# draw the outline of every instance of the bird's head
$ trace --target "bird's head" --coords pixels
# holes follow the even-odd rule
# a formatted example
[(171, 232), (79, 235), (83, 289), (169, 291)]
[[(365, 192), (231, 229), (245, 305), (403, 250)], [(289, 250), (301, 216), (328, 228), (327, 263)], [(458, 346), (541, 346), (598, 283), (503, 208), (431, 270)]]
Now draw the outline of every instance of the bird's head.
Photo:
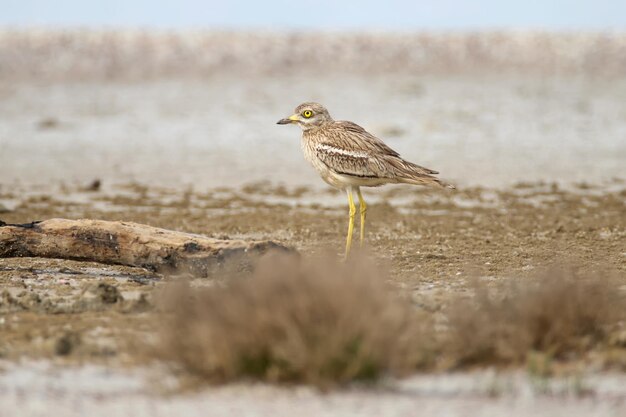
[(296, 107), (294, 114), (286, 118), (279, 120), (276, 124), (290, 124), (295, 123), (299, 125), (304, 131), (323, 126), (325, 124), (333, 121), (326, 108), (319, 103), (307, 102)]

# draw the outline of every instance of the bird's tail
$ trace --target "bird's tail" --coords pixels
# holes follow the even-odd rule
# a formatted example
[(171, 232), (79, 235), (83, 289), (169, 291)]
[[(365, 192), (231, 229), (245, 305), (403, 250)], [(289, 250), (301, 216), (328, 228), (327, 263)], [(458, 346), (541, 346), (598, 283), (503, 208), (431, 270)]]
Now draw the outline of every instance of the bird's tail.
[(443, 188), (455, 189), (456, 187), (434, 176), (435, 175), (439, 174), (439, 172), (401, 159), (401, 163), (399, 167), (401, 174), (397, 177), (398, 182), (417, 185), (432, 186)]
[(409, 177), (398, 178), (398, 182), (403, 183), (416, 185), (429, 186), (433, 186), (441, 188), (456, 189), (454, 185), (446, 182), (440, 179), (430, 175), (417, 175)]

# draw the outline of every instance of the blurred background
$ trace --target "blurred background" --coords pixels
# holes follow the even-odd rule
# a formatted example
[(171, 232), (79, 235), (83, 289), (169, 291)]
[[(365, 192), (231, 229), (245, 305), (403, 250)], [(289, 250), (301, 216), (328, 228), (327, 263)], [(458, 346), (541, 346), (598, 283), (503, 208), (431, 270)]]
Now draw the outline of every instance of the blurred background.
[(335, 118), (355, 121), (379, 136), (408, 159), (440, 171), (443, 177), (462, 186), (505, 187), (522, 182), (609, 183), (625, 177), (626, 147), (626, 3), (619, 1), (447, 1), (438, 2), (393, 0), (385, 2), (283, 1), (84, 1), (2, 0), (0, 18), (0, 183), (46, 186), (52, 184), (85, 183), (97, 178), (108, 184), (138, 183), (204, 189), (268, 181), (279, 184), (324, 187), (314, 170), (304, 164), (299, 145), (300, 129), (275, 125), (301, 102), (312, 100), (325, 104)]

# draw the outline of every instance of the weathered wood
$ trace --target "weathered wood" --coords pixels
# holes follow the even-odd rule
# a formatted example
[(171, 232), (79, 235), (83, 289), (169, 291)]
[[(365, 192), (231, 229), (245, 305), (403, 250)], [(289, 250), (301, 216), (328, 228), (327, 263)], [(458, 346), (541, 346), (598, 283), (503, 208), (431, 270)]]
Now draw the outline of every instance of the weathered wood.
[(229, 260), (249, 265), (254, 257), (272, 249), (290, 250), (283, 245), (270, 241), (225, 240), (210, 238), (205, 236), (168, 230), (130, 222), (117, 222), (83, 219), (79, 220), (51, 219), (46, 221), (17, 225), (6, 224), (0, 221), (0, 258), (15, 257), (38, 257), (67, 259), (142, 267), (159, 272), (188, 271), (196, 275), (205, 276), (211, 271), (222, 266)]

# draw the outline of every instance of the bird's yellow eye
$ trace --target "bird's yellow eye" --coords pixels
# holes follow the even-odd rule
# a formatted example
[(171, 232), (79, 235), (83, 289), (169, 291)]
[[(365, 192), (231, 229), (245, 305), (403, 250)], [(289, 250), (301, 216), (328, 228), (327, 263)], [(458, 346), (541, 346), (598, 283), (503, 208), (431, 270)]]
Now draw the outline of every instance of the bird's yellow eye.
[(310, 118), (312, 115), (313, 114), (311, 110), (306, 110), (301, 114), (306, 118)]

